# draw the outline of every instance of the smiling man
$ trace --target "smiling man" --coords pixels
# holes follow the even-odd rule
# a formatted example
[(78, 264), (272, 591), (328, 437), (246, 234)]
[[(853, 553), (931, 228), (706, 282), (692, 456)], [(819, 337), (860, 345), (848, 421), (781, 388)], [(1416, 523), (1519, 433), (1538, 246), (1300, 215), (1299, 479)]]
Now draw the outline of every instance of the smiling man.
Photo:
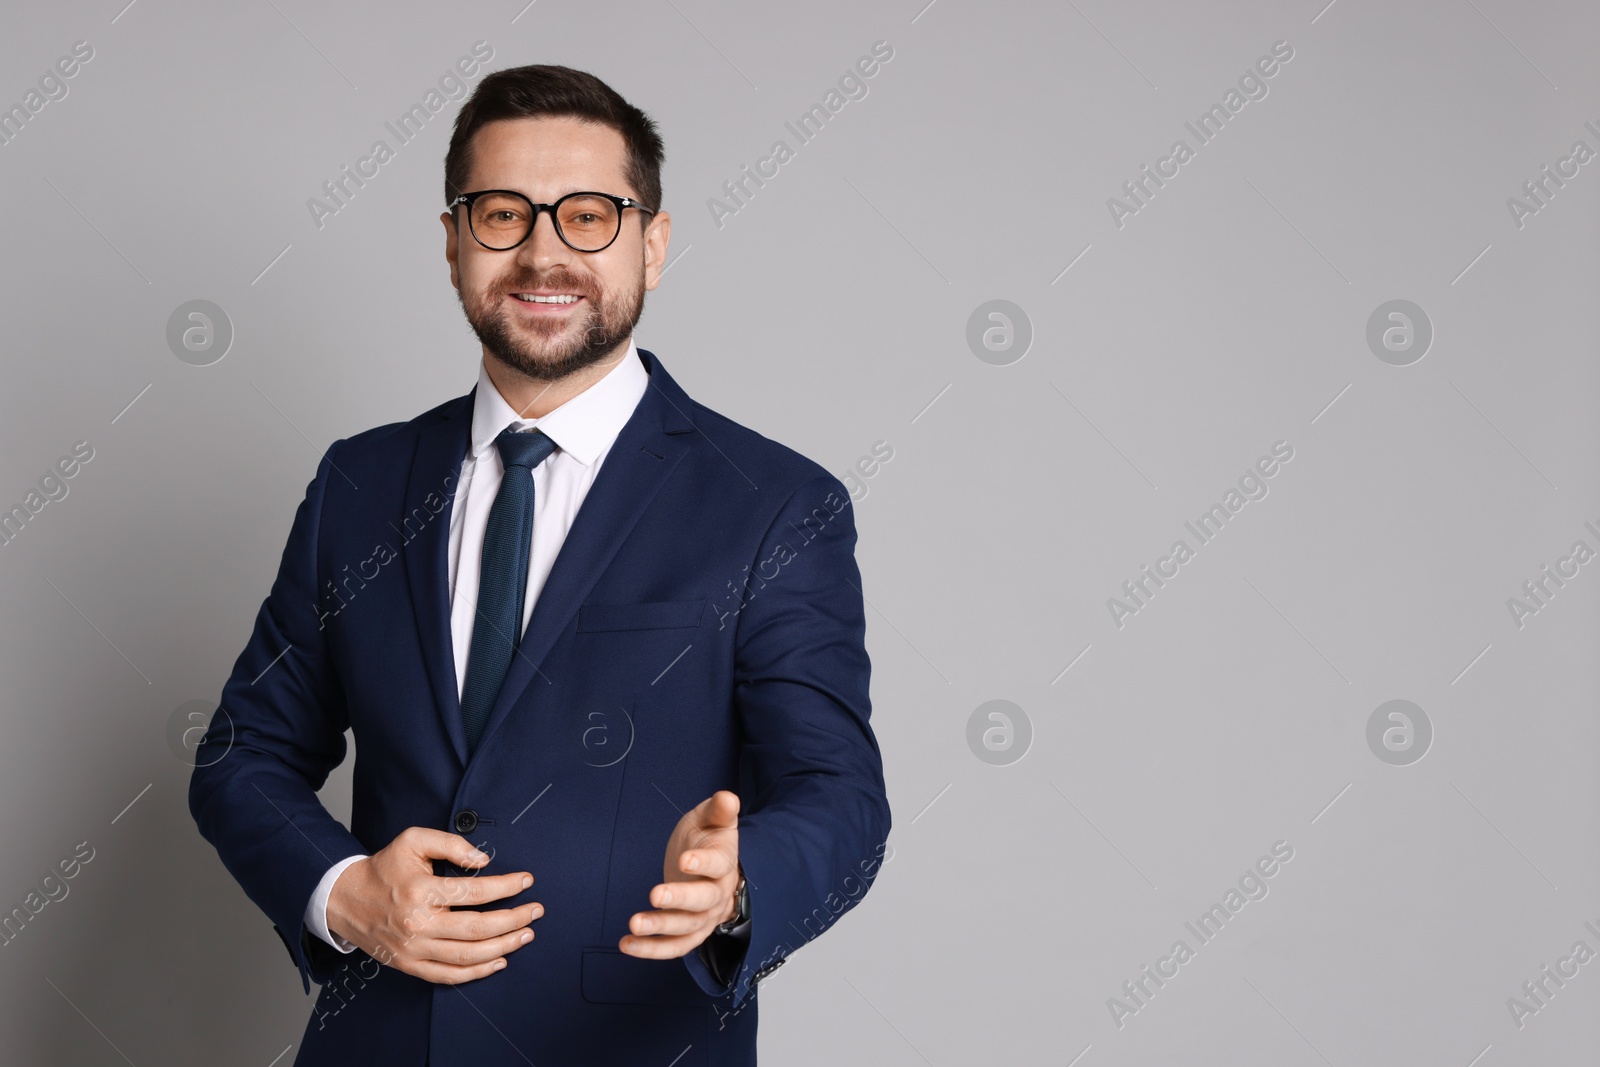
[[(758, 981), (862, 898), (884, 858), (890, 817), (868, 698), (869, 669), (850, 494), (822, 466), (694, 402), (632, 333), (666, 263), (672, 220), (661, 207), (662, 144), (653, 122), (594, 76), (562, 67), (529, 65), (489, 75), (460, 111), (445, 163), (445, 255), (466, 316), (483, 347), (476, 387), (418, 417), (334, 442), (297, 510), (276, 580), (232, 673), (195, 764), (189, 803), (201, 831), (284, 940), (305, 981), (323, 985), (296, 1064), (755, 1064)], [(358, 750), (349, 828), (329, 815), (316, 793), (345, 755), (348, 729)]]

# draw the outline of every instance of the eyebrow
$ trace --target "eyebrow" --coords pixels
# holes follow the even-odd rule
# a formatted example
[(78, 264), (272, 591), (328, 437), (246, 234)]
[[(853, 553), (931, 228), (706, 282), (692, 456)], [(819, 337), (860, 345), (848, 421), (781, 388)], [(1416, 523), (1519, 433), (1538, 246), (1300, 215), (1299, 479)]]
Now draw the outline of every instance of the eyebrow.
[[(599, 192), (604, 191), (591, 186), (571, 185), (562, 189), (550, 202), (552, 203), (563, 196), (578, 192)], [(536, 197), (522, 189), (504, 185), (491, 185), (484, 188), (506, 189), (525, 196), (531, 201), (538, 202)], [(638, 199), (628, 194), (612, 194), (616, 195), (629, 195), (629, 199)]]

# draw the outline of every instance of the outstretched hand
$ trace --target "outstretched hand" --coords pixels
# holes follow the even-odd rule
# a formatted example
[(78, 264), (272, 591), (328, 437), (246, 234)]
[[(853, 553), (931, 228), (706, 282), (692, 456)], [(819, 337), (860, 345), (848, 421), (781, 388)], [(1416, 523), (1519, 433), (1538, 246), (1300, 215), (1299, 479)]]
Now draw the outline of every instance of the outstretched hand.
[(648, 899), (654, 909), (633, 914), (629, 923), (630, 934), (618, 942), (622, 952), (642, 958), (669, 959), (684, 956), (704, 942), (717, 926), (732, 919), (737, 911), (736, 892), (740, 877), (737, 819), (741, 804), (737, 794), (721, 789), (683, 815), (671, 835), (665, 852), (663, 882), (652, 889)]

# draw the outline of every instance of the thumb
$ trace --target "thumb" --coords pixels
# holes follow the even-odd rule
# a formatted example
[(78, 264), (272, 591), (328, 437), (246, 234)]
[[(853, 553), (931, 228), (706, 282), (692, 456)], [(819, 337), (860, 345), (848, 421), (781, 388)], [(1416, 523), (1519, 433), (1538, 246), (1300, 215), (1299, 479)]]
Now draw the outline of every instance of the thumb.
[(730, 790), (718, 790), (705, 803), (702, 815), (702, 825), (707, 828), (732, 828), (737, 826), (737, 819), (741, 806), (740, 797)]
[(447, 860), (461, 867), (479, 867), (488, 862), (489, 857), (477, 849), (464, 836), (424, 827), (411, 827), (404, 834), (409, 838), (407, 842), (414, 856), (424, 863), (431, 859)]

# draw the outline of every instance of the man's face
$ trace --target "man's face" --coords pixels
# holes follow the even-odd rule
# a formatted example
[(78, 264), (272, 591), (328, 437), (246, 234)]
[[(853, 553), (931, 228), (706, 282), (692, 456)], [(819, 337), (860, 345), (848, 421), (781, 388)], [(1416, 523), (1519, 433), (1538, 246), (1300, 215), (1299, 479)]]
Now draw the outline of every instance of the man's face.
[[(670, 232), (670, 219), (664, 211), (652, 216), (635, 209), (624, 210), (620, 233), (610, 246), (598, 252), (577, 252), (558, 238), (549, 212), (540, 212), (532, 234), (518, 247), (504, 251), (487, 250), (472, 237), (463, 205), (443, 214), (452, 279), (468, 320), (489, 355), (531, 379), (550, 383), (608, 358), (626, 344), (642, 312), (645, 291), (658, 285)], [(625, 181), (626, 147), (620, 132), (562, 116), (493, 121), (474, 133), (471, 174), (464, 192), (498, 188), (521, 192), (536, 203), (552, 203), (568, 192), (592, 191), (636, 198), (638, 192)], [(534, 296), (576, 296), (572, 303), (533, 303)]]

